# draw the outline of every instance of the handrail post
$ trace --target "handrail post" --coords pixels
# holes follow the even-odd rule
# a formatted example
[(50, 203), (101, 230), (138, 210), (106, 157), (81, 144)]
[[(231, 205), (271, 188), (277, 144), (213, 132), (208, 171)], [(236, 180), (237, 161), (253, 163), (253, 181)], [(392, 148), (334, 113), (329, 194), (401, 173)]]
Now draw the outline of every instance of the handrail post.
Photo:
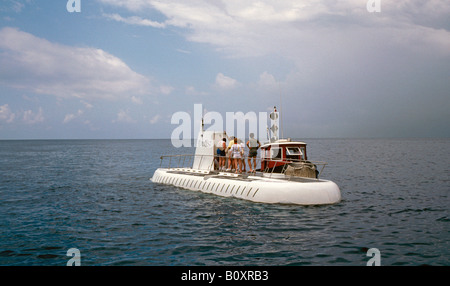
[(273, 166), (272, 170), (270, 174), (270, 179), (272, 177), (274, 170), (276, 166), (276, 162), (274, 162), (274, 168)]
[(203, 155), (199, 155), (201, 156), (200, 161), (198, 168), (199, 169), (201, 165), (203, 159)]
[(192, 167), (193, 163), (192, 164), (193, 161), (192, 160), (193, 156), (191, 155), (189, 156), (190, 160), (189, 158), (189, 164), (191, 167), (192, 169), (193, 165)]
[(211, 164), (209, 169), (210, 173), (212, 169), (214, 172), (215, 163), (215, 157), (213, 154), (212, 166)]
[(326, 166), (326, 163), (323, 163), (322, 166), (322, 168), (317, 177), (317, 179), (319, 179), (321, 174)]

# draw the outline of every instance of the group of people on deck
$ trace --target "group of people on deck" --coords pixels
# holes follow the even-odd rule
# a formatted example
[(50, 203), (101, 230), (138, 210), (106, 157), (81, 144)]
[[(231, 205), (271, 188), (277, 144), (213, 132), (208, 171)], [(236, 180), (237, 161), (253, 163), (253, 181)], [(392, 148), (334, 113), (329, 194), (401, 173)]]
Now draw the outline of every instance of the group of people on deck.
[[(226, 142), (227, 138), (223, 138), (219, 143), (217, 147), (217, 155), (219, 159), (219, 165), (218, 163), (219, 170), (224, 171), (230, 171), (235, 170), (236, 173), (246, 172), (246, 166), (244, 157), (245, 153), (245, 144), (239, 139), (232, 137), (227, 147)], [(250, 137), (246, 144), (249, 150), (247, 156), (248, 164), (250, 169), (249, 172), (253, 174), (256, 170), (256, 164), (257, 151), (261, 145), (259, 141), (254, 138), (254, 134), (250, 133)], [(228, 168), (226, 167), (227, 163), (228, 158)], [(253, 165), (251, 164), (253, 159)]]

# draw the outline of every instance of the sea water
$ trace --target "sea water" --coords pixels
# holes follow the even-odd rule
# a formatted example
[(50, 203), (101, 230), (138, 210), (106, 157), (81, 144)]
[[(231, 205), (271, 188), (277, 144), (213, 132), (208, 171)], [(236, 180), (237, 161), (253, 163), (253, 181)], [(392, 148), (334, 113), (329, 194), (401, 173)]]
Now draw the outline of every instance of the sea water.
[(173, 148), (170, 140), (46, 140), (0, 141), (0, 265), (65, 265), (72, 257), (67, 255), (69, 249), (77, 248), (81, 265), (138, 265), (191, 266), (195, 265), (222, 266), (346, 265), (364, 266), (372, 258), (367, 255), (369, 249), (377, 248), (382, 265), (450, 265), (450, 214), (450, 139), (302, 139), (307, 142), (309, 159), (329, 162), (321, 177), (336, 182), (342, 191), (342, 202), (333, 205), (311, 206), (264, 204), (232, 198), (226, 198), (154, 183), (148, 180), (159, 166), (161, 155), (175, 154), (193, 154), (194, 148)]

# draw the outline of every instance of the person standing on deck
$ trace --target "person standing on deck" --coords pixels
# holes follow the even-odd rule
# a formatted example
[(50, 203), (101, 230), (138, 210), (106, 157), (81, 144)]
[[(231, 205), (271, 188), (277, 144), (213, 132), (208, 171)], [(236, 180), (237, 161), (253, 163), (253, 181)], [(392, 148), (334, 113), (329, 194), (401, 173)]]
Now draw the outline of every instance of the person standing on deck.
[(220, 171), (225, 170), (226, 152), (227, 147), (226, 144), (226, 138), (224, 138), (219, 142), (218, 143), (217, 150), (217, 154), (219, 161), (219, 169)]
[[(247, 142), (247, 147), (249, 148), (248, 159), (248, 164), (250, 168), (250, 172), (253, 173), (255, 172), (256, 168), (256, 164), (257, 151), (260, 147), (261, 146), (260, 142), (256, 139), (254, 137), (254, 133), (250, 133), (250, 137), (248, 141)], [(251, 161), (253, 158), (253, 169)]]
[(241, 146), (242, 156), (240, 160), (241, 167), (241, 171), (245, 173), (246, 171), (245, 156), (244, 158), (245, 150), (245, 146), (244, 142), (240, 139), (238, 139), (238, 144)]
[(241, 163), (243, 152), (241, 145), (238, 143), (238, 139), (236, 138), (234, 138), (234, 143), (230, 149), (233, 157), (234, 164), (236, 175), (239, 171), (239, 173), (242, 173), (242, 165)]
[(226, 170), (227, 171), (232, 171), (233, 167), (233, 162), (231, 148), (234, 143), (234, 136), (231, 136), (229, 145), (228, 146), (226, 149), (226, 154), (228, 158), (228, 166)]

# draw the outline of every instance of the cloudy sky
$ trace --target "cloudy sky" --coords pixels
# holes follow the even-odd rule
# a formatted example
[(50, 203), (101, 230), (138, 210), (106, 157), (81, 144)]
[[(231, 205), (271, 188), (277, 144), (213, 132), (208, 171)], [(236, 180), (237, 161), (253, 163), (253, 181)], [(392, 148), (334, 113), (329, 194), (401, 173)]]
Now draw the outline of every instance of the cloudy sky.
[(0, 5), (0, 139), (145, 138), (169, 138), (177, 125), (171, 123), (172, 114), (182, 111), (192, 114), (196, 103), (201, 104), (205, 110), (219, 112), (225, 118), (226, 112), (265, 112), (275, 105), (282, 108), (283, 134), (296, 138), (361, 137), (450, 137), (450, 2), (446, 0), (379, 0), (381, 11), (369, 13), (366, 0), (130, 0), (80, 0), (81, 12), (68, 13), (67, 1), (1, 0)]

